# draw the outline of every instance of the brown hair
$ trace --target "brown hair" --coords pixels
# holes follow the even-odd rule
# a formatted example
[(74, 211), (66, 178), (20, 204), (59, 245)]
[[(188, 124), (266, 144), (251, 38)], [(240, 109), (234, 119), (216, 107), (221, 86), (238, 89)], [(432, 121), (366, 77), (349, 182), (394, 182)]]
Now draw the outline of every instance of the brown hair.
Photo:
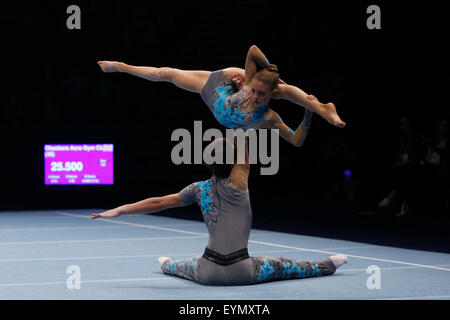
[(267, 67), (261, 70), (255, 74), (254, 79), (256, 79), (262, 82), (270, 87), (270, 90), (273, 90), (277, 88), (279, 80), (279, 75), (277, 66), (273, 64), (269, 64)]
[(212, 152), (211, 151), (211, 156), (216, 157), (223, 160), (223, 164), (219, 163), (205, 164), (209, 169), (213, 175), (219, 178), (227, 178), (231, 173), (232, 167), (233, 169), (233, 164), (226, 164), (226, 154), (232, 152), (234, 148), (232, 144), (228, 139), (224, 138), (217, 138), (210, 143), (207, 147), (214, 148)]

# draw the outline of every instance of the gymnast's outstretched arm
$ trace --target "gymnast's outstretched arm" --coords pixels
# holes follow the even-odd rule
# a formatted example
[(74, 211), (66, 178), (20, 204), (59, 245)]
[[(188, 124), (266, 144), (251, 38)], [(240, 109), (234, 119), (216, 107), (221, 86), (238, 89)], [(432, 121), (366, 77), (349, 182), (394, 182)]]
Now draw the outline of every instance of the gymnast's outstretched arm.
[(313, 112), (305, 109), (305, 114), (303, 120), (297, 129), (294, 131), (286, 125), (278, 114), (274, 111), (270, 109), (268, 116), (267, 127), (271, 129), (278, 129), (280, 136), (296, 147), (302, 147), (307, 136), (309, 130)]
[(92, 214), (91, 217), (92, 219), (101, 218), (114, 218), (122, 215), (129, 214), (135, 214), (154, 213), (162, 211), (171, 208), (185, 206), (180, 197), (179, 193), (175, 193), (161, 197), (152, 197), (135, 203), (123, 205), (114, 209), (109, 210), (98, 214)]

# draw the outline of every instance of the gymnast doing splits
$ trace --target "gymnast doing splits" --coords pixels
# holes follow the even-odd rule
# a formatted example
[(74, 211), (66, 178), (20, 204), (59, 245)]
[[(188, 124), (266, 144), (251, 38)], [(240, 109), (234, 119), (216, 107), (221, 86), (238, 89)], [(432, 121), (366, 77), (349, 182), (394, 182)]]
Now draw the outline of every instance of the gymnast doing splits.
[[(99, 66), (103, 72), (122, 72), (152, 81), (160, 81), (169, 82), (182, 89), (200, 94), (203, 100), (212, 112), (219, 123), (230, 129), (278, 129), (280, 136), (295, 146), (302, 146), (305, 134), (308, 131), (312, 114), (316, 113), (336, 127), (342, 128), (346, 126), (339, 116), (333, 103), (321, 103), (315, 96), (307, 94), (298, 87), (288, 84), (280, 79), (277, 66), (269, 63), (266, 57), (256, 45), (252, 45), (248, 51), (245, 63), (245, 70), (237, 67), (231, 67), (216, 71), (192, 70), (184, 70), (167, 67), (133, 66), (122, 62), (112, 61), (97, 61)], [(305, 111), (303, 120), (295, 131), (288, 127), (277, 113), (268, 106), (272, 99), (283, 99), (304, 107)], [(262, 70), (258, 72), (258, 64)]]

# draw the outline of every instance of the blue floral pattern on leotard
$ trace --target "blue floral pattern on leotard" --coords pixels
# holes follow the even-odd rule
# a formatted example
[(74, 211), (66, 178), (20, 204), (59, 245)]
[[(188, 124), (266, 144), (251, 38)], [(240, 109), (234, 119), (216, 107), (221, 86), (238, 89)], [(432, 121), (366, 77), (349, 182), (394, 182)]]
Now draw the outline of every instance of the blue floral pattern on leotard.
[(275, 271), (273, 267), (270, 264), (268, 260), (264, 259), (263, 258), (264, 264), (265, 265), (261, 265), (260, 268), (258, 276), (258, 280), (261, 281), (267, 281)]
[(174, 275), (177, 268), (177, 265), (175, 261), (171, 261), (168, 263), (168, 267), (167, 265), (169, 272), (170, 270), (171, 275)]
[(206, 214), (213, 209), (212, 204), (213, 206), (213, 201), (210, 194), (212, 182), (210, 181), (202, 181), (196, 183), (196, 186), (200, 188), (200, 204), (202, 209), (202, 213), (205, 215)]
[(282, 277), (285, 278), (289, 278), (293, 277), (291, 275), (296, 273), (296, 276), (299, 278), (304, 278), (306, 275), (306, 268), (303, 269), (297, 266), (297, 265), (294, 261), (291, 265), (291, 263), (284, 263), (283, 266), (283, 272)]
[(221, 124), (228, 128), (235, 129), (240, 128), (245, 129), (250, 128), (257, 122), (265, 120), (264, 116), (264, 112), (268, 110), (268, 106), (260, 107), (255, 111), (249, 113), (249, 107), (244, 104), (246, 91), (242, 89), (236, 92), (233, 92), (232, 87), (228, 85), (220, 85), (216, 87), (214, 96), (215, 100), (213, 104), (214, 115)]
[(313, 266), (312, 264), (313, 273), (312, 271), (312, 276), (321, 276), (321, 272), (320, 272), (318, 264), (314, 264)]

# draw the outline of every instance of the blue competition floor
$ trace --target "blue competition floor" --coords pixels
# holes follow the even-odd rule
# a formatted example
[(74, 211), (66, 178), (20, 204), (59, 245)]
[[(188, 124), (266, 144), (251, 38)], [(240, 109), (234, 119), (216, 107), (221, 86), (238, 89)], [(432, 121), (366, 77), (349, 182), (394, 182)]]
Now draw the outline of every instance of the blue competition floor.
[[(450, 254), (404, 249), (347, 241), (258, 230), (251, 230), (249, 249), (250, 255), (283, 256), (297, 259), (314, 260), (338, 253), (349, 255), (349, 263), (341, 267), (334, 275), (326, 277), (280, 281), (242, 287), (208, 287), (186, 280), (162, 274), (156, 259), (160, 256), (169, 256), (178, 259), (201, 255), (207, 242), (207, 232), (205, 226), (199, 222), (148, 215), (136, 215), (124, 216), (114, 219), (89, 219), (90, 213), (103, 211), (97, 210), (38, 211), (0, 212), (0, 299), (81, 299), (212, 300), (230, 299), (234, 300), (353, 299), (450, 299)], [(68, 267), (74, 265), (79, 266), (81, 289), (68, 289), (67, 281), (71, 274), (67, 273)], [(368, 266), (379, 266), (379, 288), (368, 289), (368, 283), (377, 284), (373, 281), (374, 273), (367, 273)]]

